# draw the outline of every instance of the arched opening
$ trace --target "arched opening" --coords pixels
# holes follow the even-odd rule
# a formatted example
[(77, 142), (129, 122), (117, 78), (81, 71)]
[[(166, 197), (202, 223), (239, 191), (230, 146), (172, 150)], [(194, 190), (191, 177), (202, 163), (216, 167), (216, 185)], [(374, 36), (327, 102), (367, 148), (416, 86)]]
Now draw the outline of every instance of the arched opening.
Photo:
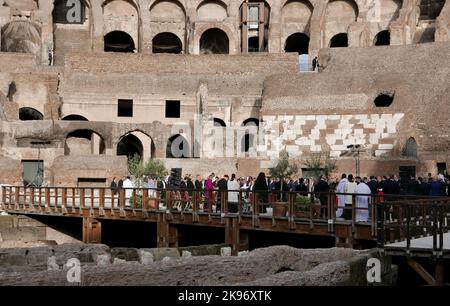
[(241, 142), (241, 152), (246, 153), (244, 152), (249, 152), (250, 148), (252, 148), (254, 145), (254, 135), (252, 134), (246, 134), (242, 137)]
[(105, 144), (103, 139), (100, 135), (95, 132), (91, 130), (85, 130), (83, 129), (74, 131), (68, 134), (65, 140), (64, 153), (66, 155), (94, 155), (105, 154), (106, 149)]
[(252, 37), (249, 37), (248, 40), (248, 52), (259, 52), (259, 38), (256, 36)]
[(152, 43), (152, 52), (155, 53), (165, 53), (178, 54), (182, 52), (182, 43), (178, 36), (172, 33), (168, 32), (158, 34), (153, 38)]
[(394, 95), (383, 94), (379, 94), (374, 101), (375, 106), (378, 107), (388, 107), (393, 103)]
[(374, 45), (377, 46), (386, 45), (390, 45), (390, 33), (388, 30), (384, 30), (384, 31), (379, 32), (375, 37)]
[(214, 117), (213, 122), (214, 127), (226, 127), (226, 123), (221, 119), (217, 118), (215, 118)]
[(199, 6), (197, 10), (197, 16), (198, 20), (207, 20), (222, 21), (227, 18), (227, 8), (225, 4), (223, 2), (215, 0), (208, 0), (203, 2), (199, 5)]
[(242, 124), (242, 126), (254, 126), (259, 127), (259, 120), (255, 118), (249, 118), (245, 120), (244, 120)]
[(1, 52), (8, 52), (31, 53), (37, 55), (40, 53), (41, 45), (41, 31), (39, 27), (35, 25), (30, 22), (21, 20), (19, 21), (13, 21), (8, 23), (1, 28)]
[(200, 54), (229, 54), (229, 39), (226, 33), (220, 29), (217, 28), (213, 28), (208, 30), (203, 33), (200, 39)]
[(417, 156), (417, 152), (418, 148), (417, 143), (413, 137), (410, 137), (407, 141), (403, 150), (402, 155), (406, 157), (411, 157), (416, 158)]
[(310, 39), (309, 39), (308, 35), (307, 35), (303, 33), (294, 33), (288, 37), (285, 44), (285, 49), (284, 47), (285, 52), (297, 52), (299, 55), (304, 54), (308, 54), (309, 48), (309, 43)]
[(75, 114), (70, 114), (72, 115), (68, 115), (62, 118), (62, 120), (69, 121), (88, 121), (88, 119), (83, 116)]
[(132, 37), (128, 34), (122, 31), (112, 31), (104, 36), (104, 52), (117, 52), (132, 53), (135, 49), (135, 45)]
[(168, 142), (167, 143), (166, 154), (166, 158), (186, 158), (190, 157), (190, 153), (189, 144), (185, 137), (181, 135), (177, 134), (169, 138)]
[(153, 5), (151, 6), (150, 11), (150, 20), (153, 22), (164, 22), (168, 21), (175, 22), (184, 22), (186, 15), (185, 9), (178, 0), (161, 0), (159, 1), (155, 1)]
[(356, 22), (359, 14), (358, 6), (354, 0), (331, 0), (327, 5), (325, 15), (325, 26), (322, 32), (323, 34), (323, 42), (325, 43), (330, 42), (329, 47), (348, 47), (348, 38), (347, 33), (351, 25)]
[(348, 47), (348, 37), (347, 33), (340, 33), (333, 36), (330, 41), (329, 47), (331, 48), (344, 47)]
[(43, 114), (37, 110), (33, 108), (25, 107), (19, 109), (19, 120), (25, 121), (32, 120), (43, 120), (44, 118)]
[(132, 134), (128, 134), (122, 138), (121, 139), (117, 145), (117, 149), (116, 154), (118, 156), (125, 155), (130, 159), (134, 157), (134, 156), (138, 156), (140, 160), (143, 156), (143, 145), (139, 138)]

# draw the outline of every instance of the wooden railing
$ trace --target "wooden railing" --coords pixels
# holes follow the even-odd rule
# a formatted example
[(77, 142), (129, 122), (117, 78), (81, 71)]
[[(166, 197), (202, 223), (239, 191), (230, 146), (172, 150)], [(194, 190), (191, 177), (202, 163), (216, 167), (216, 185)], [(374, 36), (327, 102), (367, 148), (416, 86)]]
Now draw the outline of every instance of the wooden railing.
[[(415, 199), (397, 201), (381, 202), (376, 204), (378, 233), (378, 246), (384, 249), (396, 242), (406, 242), (400, 250), (408, 254), (419, 251), (431, 253), (435, 257), (441, 257), (445, 251), (449, 253), (450, 249), (448, 245), (445, 250), (444, 243), (444, 234), (449, 233), (450, 209), (450, 198), (446, 197), (433, 197), (435, 198)], [(412, 245), (412, 240), (430, 236), (432, 243), (430, 247), (417, 248)]]
[[(356, 226), (362, 224), (370, 227), (373, 238), (377, 236), (379, 223), (378, 212), (376, 204), (383, 199), (378, 195), (366, 195), (350, 194), (352, 200), (351, 205), (343, 207), (343, 211), (351, 211), (347, 220), (336, 217), (337, 203), (337, 196), (347, 194), (276, 191), (250, 191), (246, 190), (228, 191), (183, 190), (170, 188), (164, 189), (122, 189), (115, 193), (108, 188), (56, 187), (1, 186), (1, 208), (8, 211), (34, 212), (60, 214), (82, 215), (84, 210), (98, 210), (98, 216), (104, 216), (106, 210), (124, 217), (127, 210), (140, 211), (145, 215), (149, 212), (161, 212), (187, 214), (192, 214), (193, 222), (198, 221), (198, 216), (204, 214), (214, 217), (226, 217), (251, 218), (253, 227), (258, 227), (262, 218), (271, 218), (274, 225), (278, 219), (287, 220), (289, 228), (295, 228), (297, 223), (308, 224), (311, 229), (320, 224), (328, 226), (328, 232), (333, 232), (336, 224), (344, 223), (351, 226), (352, 232), (356, 231)], [(422, 200), (417, 197), (395, 195), (388, 198), (409, 203)], [(368, 207), (357, 207), (356, 203), (359, 196), (369, 198)], [(235, 203), (227, 201), (231, 192), (236, 192), (239, 200)], [(356, 217), (361, 211), (367, 211), (367, 220), (359, 221)]]

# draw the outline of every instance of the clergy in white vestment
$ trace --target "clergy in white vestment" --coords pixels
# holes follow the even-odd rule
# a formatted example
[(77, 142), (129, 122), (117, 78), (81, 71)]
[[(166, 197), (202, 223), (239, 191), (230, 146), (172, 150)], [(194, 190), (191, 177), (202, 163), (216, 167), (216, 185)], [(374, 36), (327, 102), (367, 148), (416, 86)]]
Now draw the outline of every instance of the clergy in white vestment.
[(131, 206), (131, 200), (130, 202), (132, 195), (134, 186), (129, 176), (127, 176), (127, 177), (123, 182), (123, 187), (125, 190), (125, 195), (126, 201), (125, 205), (127, 206)]
[[(341, 217), (343, 213), (343, 209), (345, 206), (345, 195), (343, 194), (338, 194), (338, 208), (336, 212), (336, 217)], [(346, 174), (342, 174), (342, 178), (336, 188), (336, 193), (344, 193), (345, 191), (345, 187), (347, 183), (347, 181)]]
[[(358, 222), (367, 222), (369, 218), (369, 199), (371, 192), (369, 186), (362, 181), (361, 178), (357, 177), (356, 180), (360, 183), (356, 186), (355, 193), (356, 195), (357, 193), (356, 200), (356, 214), (355, 221)], [(367, 196), (365, 195), (363, 194), (367, 194)]]

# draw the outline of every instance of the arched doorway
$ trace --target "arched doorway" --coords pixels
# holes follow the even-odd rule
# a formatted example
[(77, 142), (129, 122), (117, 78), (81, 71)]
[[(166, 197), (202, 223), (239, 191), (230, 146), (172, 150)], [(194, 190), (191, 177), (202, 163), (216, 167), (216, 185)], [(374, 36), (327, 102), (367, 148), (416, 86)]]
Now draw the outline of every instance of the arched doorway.
[(253, 36), (248, 38), (248, 52), (259, 52), (259, 38), (257, 36)]
[(102, 137), (94, 131), (86, 129), (82, 129), (80, 130), (76, 130), (68, 134), (65, 140), (64, 151), (64, 155), (94, 155), (105, 154), (106, 149), (105, 147), (105, 143)]
[(70, 114), (72, 115), (68, 115), (62, 118), (61, 120), (68, 121), (88, 121), (88, 119), (83, 116), (75, 114)]
[(217, 118), (213, 118), (213, 123), (214, 127), (226, 127), (226, 123), (221, 119)]
[(229, 54), (229, 39), (226, 33), (220, 29), (217, 28), (213, 28), (208, 30), (203, 33), (200, 39), (200, 54)]
[(134, 157), (134, 156), (138, 156), (140, 160), (143, 156), (143, 147), (142, 143), (139, 139), (139, 138), (132, 134), (129, 134), (123, 137), (122, 137), (118, 144), (117, 143), (117, 148), (116, 155), (121, 156), (121, 155), (125, 155), (130, 159)]
[(134, 52), (135, 48), (135, 44), (131, 36), (125, 32), (121, 31), (112, 31), (104, 36), (104, 52), (119, 52), (130, 53)]
[(167, 53), (178, 54), (182, 52), (182, 43), (178, 36), (172, 33), (168, 32), (163, 32), (165, 33), (160, 33), (155, 36), (152, 41), (152, 52), (155, 53)]
[(259, 120), (256, 118), (249, 118), (245, 120), (244, 120), (242, 124), (242, 126), (255, 126), (259, 127)]
[(177, 134), (169, 138), (168, 142), (167, 143), (166, 154), (166, 158), (186, 158), (190, 157), (190, 153), (189, 144), (185, 137), (181, 135)]
[(25, 121), (32, 120), (43, 120), (44, 118), (43, 114), (37, 110), (33, 108), (25, 107), (19, 109), (19, 120)]
[(331, 48), (344, 47), (348, 47), (348, 37), (347, 33), (340, 33), (333, 36), (330, 41), (329, 47)]
[(379, 32), (375, 37), (374, 41), (374, 45), (377, 46), (386, 45), (390, 45), (390, 32), (387, 30), (386, 30)]
[(309, 48), (309, 40), (310, 42), (309, 36), (304, 33), (294, 33), (288, 37), (285, 44), (285, 49), (284, 47), (285, 52), (297, 52), (299, 55), (304, 54), (308, 54)]

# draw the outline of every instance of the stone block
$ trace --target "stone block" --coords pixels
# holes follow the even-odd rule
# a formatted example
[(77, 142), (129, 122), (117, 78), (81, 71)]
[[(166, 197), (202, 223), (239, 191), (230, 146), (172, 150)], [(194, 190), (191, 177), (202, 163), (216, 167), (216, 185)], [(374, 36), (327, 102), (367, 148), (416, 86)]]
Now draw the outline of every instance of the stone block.
[(127, 261), (139, 261), (140, 259), (139, 252), (138, 254), (138, 249), (134, 248), (123, 248), (117, 247), (119, 248), (111, 248), (111, 257), (115, 259), (119, 259)]
[(165, 257), (176, 258), (180, 258), (180, 252), (175, 248), (149, 248), (147, 249), (141, 249), (149, 252), (153, 255), (154, 261), (160, 261)]

